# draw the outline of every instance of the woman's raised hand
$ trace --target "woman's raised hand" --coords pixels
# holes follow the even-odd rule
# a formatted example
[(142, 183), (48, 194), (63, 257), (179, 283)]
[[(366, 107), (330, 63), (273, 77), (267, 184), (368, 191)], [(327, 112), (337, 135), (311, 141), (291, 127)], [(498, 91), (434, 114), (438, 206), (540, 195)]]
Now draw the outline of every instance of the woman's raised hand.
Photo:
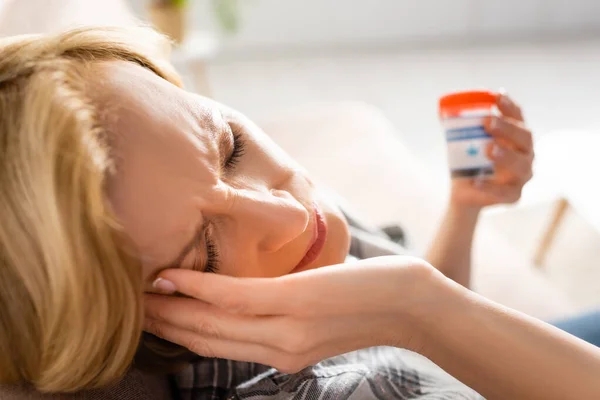
[(485, 129), (494, 140), (487, 149), (487, 156), (494, 162), (495, 174), (487, 179), (453, 179), (452, 186), (451, 200), (454, 205), (473, 207), (483, 207), (496, 204), (513, 203), (520, 199), (523, 187), (532, 177), (532, 168), (534, 156), (533, 139), (532, 133), (525, 123), (521, 108), (507, 95), (502, 93), (497, 95), (497, 106), (501, 116), (489, 118), (485, 124)]
[(418, 351), (423, 344), (418, 329), (419, 314), (423, 312), (445, 280), (439, 272), (422, 260), (410, 257), (393, 256), (374, 258), (350, 264), (342, 264), (275, 278), (239, 278), (180, 269), (166, 270), (161, 273), (154, 286), (160, 293), (171, 294), (176, 292), (184, 296), (148, 294), (145, 300), (145, 330), (157, 336), (185, 347), (201, 356), (256, 362), (272, 366), (283, 372), (294, 372), (332, 356), (363, 348), (380, 345), (403, 347)]

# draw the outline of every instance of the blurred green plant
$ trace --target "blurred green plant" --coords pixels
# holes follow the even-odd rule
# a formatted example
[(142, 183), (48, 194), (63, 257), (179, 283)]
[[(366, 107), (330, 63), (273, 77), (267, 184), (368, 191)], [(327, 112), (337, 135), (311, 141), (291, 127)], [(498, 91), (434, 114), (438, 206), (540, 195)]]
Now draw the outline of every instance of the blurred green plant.
[(239, 6), (239, 0), (212, 0), (213, 9), (217, 20), (225, 33), (234, 34), (239, 30), (240, 21)]
[(165, 6), (173, 6), (182, 7), (186, 5), (190, 1), (188, 0), (153, 0), (154, 5)]
[[(240, 22), (239, 7), (239, 0), (211, 0), (211, 4), (214, 15), (221, 29), (228, 34), (235, 34), (239, 29)], [(183, 7), (188, 5), (192, 0), (154, 0), (155, 5)]]

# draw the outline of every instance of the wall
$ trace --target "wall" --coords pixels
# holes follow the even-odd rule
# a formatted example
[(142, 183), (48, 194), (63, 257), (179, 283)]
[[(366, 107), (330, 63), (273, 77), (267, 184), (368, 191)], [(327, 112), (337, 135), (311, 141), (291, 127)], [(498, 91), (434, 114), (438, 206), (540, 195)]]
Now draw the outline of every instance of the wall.
[[(357, 0), (238, 0), (241, 6), (243, 23), (240, 32), (234, 38), (226, 38), (223, 43), (223, 51), (230, 52), (264, 50), (274, 50), (309, 47), (354, 46), (367, 46), (440, 40), (474, 40), (490, 38), (538, 37), (548, 35), (577, 35), (600, 31), (600, 1), (596, 0)], [(192, 0), (191, 18), (195, 27), (214, 27), (214, 21), (210, 12), (209, 0)], [(131, 0), (139, 5), (143, 0)]]

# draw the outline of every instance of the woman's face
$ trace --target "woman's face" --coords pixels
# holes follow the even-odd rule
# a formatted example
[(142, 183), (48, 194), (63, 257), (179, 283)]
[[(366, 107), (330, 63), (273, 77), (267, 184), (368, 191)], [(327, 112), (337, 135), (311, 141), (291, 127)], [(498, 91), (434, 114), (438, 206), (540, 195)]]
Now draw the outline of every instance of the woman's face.
[(317, 191), (305, 172), (255, 125), (238, 112), (206, 98), (184, 91), (143, 68), (126, 62), (109, 62), (95, 66), (94, 76), (98, 96), (106, 107), (104, 121), (108, 124), (117, 172), (108, 181), (108, 195), (116, 214), (141, 254), (147, 291), (158, 272), (164, 268), (179, 267), (243, 277), (275, 277), (299, 271), (342, 262), (348, 249), (349, 237), (346, 223), (339, 210)]

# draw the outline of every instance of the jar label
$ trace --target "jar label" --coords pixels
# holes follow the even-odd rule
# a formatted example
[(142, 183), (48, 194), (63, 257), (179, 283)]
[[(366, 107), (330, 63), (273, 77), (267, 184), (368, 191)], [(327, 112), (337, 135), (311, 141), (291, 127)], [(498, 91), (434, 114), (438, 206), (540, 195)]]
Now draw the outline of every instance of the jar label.
[(465, 172), (464, 176), (474, 176), (478, 174), (472, 174), (467, 172), (474, 170), (484, 170), (488, 174), (493, 167), (493, 162), (487, 157), (487, 148), (492, 138), (487, 134), (484, 128), (484, 117), (479, 116), (477, 117), (464, 117), (452, 118), (442, 121), (445, 129), (448, 153), (448, 159), (449, 167), (454, 176), (460, 175), (461, 170)]

